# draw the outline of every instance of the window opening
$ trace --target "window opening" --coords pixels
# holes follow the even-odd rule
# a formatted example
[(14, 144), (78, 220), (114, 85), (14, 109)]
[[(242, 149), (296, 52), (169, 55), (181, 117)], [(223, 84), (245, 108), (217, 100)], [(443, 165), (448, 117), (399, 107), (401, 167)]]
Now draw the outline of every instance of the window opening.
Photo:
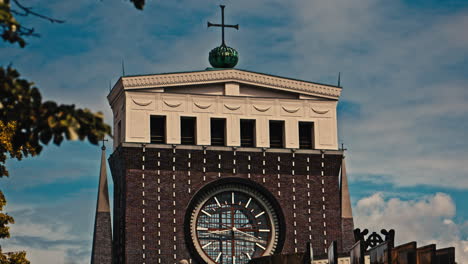
[(166, 133), (166, 117), (164, 116), (151, 116), (150, 119), (150, 142), (153, 143), (157, 143), (162, 144), (166, 143), (165, 135)]
[(269, 123), (270, 144), (270, 148), (283, 148), (284, 146), (284, 121), (278, 121), (270, 120)]
[(117, 144), (118, 146), (121, 142), (121, 121), (118, 121), (116, 132), (116, 138)]
[(211, 145), (214, 146), (224, 146), (226, 145), (225, 141), (226, 127), (226, 119), (218, 118), (212, 118), (210, 124), (211, 122)]
[(244, 147), (254, 147), (255, 145), (255, 120), (248, 120), (242, 119), (240, 120), (241, 138), (241, 146)]
[(313, 149), (314, 147), (314, 123), (312, 122), (299, 122), (299, 147), (302, 149)]
[(196, 118), (194, 117), (181, 117), (181, 144), (186, 145), (195, 145)]

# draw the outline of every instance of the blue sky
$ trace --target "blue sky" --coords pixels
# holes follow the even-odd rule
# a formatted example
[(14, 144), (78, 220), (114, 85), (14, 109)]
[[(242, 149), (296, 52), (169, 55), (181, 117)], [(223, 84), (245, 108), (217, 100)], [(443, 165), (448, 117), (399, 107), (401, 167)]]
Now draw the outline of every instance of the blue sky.
[[(125, 74), (138, 74), (198, 70), (208, 67), (207, 53), (220, 42), (219, 29), (206, 29), (206, 21), (219, 22), (219, 4), (226, 4), (226, 23), (240, 23), (240, 31), (226, 30), (226, 42), (241, 53), (238, 68), (325, 83), (336, 84), (338, 72), (342, 73), (343, 91), (339, 108), (339, 138), (348, 147), (347, 160), (355, 221), (358, 226), (377, 230), (382, 227), (397, 227), (397, 242), (416, 240), (421, 244), (436, 242), (441, 246), (456, 245), (459, 262), (468, 262), (468, 166), (468, 141), (465, 136), (468, 130), (468, 1), (454, 0), (387, 1), (383, 0), (258, 1), (149, 1), (143, 12), (135, 10), (128, 1), (52, 1), (25, 0), (24, 3), (52, 16), (66, 20), (65, 24), (52, 24), (35, 19), (24, 19), (41, 34), (41, 38), (30, 38), (26, 49), (3, 43), (0, 49), (1, 62), (4, 66), (10, 63), (40, 88), (45, 98), (105, 112), (107, 122), (111, 123), (111, 112), (106, 99), (110, 82), (114, 83), (121, 76), (121, 61), (125, 61)], [(66, 142), (60, 147), (48, 146), (40, 156), (19, 162), (7, 161), (12, 177), (0, 180), (0, 186), (9, 199), (8, 212), (17, 219), (12, 228), (12, 239), (1, 242), (4, 250), (26, 249), (33, 263), (89, 263), (100, 156), (100, 149), (85, 142)]]

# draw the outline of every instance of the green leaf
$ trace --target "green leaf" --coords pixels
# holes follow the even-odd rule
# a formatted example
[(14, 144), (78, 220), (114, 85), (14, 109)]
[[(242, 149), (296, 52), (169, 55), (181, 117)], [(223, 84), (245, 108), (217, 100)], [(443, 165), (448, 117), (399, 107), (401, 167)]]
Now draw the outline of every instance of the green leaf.
[(143, 8), (145, 4), (145, 0), (131, 0), (131, 2), (133, 2), (135, 7), (140, 10), (143, 10)]

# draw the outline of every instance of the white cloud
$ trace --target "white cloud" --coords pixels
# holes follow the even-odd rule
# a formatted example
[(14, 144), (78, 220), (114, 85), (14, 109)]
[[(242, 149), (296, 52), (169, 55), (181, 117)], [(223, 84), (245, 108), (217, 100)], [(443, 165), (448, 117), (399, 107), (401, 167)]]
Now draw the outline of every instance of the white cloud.
[[(429, 185), (468, 189), (468, 170), (466, 166), (468, 141), (463, 140), (467, 134), (468, 110), (468, 79), (461, 69), (467, 69), (466, 60), (468, 56), (468, 34), (459, 34), (468, 28), (468, 9), (462, 9), (457, 11), (425, 10), (414, 10), (402, 1), (363, 0), (357, 1), (334, 0), (293, 1), (295, 15), (293, 35), (293, 48), (290, 53), (296, 54), (287, 70), (306, 79), (326, 80), (333, 83), (340, 70), (342, 74), (343, 93), (342, 100), (349, 100), (361, 106), (357, 118), (343, 118), (340, 127), (340, 138), (348, 146), (350, 173), (357, 178), (351, 180), (363, 179), (365, 175), (385, 175), (385, 181), (401, 186)], [(371, 176), (365, 180), (382, 180)]]
[(4, 252), (25, 250), (27, 254), (27, 258), (33, 263), (37, 264), (46, 263), (54, 264), (73, 263), (80, 264), (89, 263), (92, 242), (92, 234), (95, 204), (95, 191), (83, 190), (81, 192), (64, 196), (60, 199), (46, 203), (35, 203), (32, 201), (27, 204), (18, 204), (10, 201), (5, 210), (15, 218), (15, 224), (11, 225), (10, 230), (11, 238), (2, 242), (2, 249)]
[(12, 251), (17, 250), (26, 251), (26, 257), (31, 263), (40, 264), (44, 263), (55, 264), (84, 264), (89, 263), (90, 259), (86, 258), (79, 258), (71, 259), (67, 254), (69, 250), (74, 250), (78, 251), (81, 249), (78, 247), (71, 247), (67, 245), (61, 246), (56, 246), (51, 248), (45, 249), (40, 249), (32, 247), (21, 245), (9, 245), (2, 250), (5, 252), (9, 252), (9, 248), (13, 248)]
[(456, 256), (458, 263), (468, 263), (468, 235), (467, 222), (459, 224), (455, 223), (456, 215), (456, 208), (452, 198), (448, 195), (443, 193), (439, 193), (413, 200), (402, 200), (398, 198), (385, 198), (382, 193), (377, 193), (358, 201), (354, 209), (354, 217), (356, 227), (363, 228), (378, 232), (383, 228), (388, 229), (395, 229), (396, 233), (396, 245), (416, 240), (419, 246), (435, 243), (438, 248), (453, 246), (456, 248)]

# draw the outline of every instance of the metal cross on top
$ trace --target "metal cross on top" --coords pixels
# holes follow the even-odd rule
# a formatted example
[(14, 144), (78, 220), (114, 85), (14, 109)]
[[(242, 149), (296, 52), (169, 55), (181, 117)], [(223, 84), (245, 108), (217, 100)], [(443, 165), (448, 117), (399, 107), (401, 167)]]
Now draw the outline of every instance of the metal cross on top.
[(225, 46), (224, 29), (225, 27), (229, 27), (234, 28), (238, 30), (239, 29), (239, 25), (238, 24), (234, 25), (228, 25), (224, 24), (224, 10), (225, 6), (224, 5), (220, 5), (222, 16), (221, 24), (214, 24), (209, 22), (207, 23), (208, 27), (221, 27), (222, 31), (222, 46)]
[(102, 148), (101, 146), (102, 150), (105, 150), (106, 149), (105, 145), (105, 141), (107, 141), (109, 140), (104, 138), (106, 137), (102, 137), (102, 141), (101, 139), (102, 143)]

